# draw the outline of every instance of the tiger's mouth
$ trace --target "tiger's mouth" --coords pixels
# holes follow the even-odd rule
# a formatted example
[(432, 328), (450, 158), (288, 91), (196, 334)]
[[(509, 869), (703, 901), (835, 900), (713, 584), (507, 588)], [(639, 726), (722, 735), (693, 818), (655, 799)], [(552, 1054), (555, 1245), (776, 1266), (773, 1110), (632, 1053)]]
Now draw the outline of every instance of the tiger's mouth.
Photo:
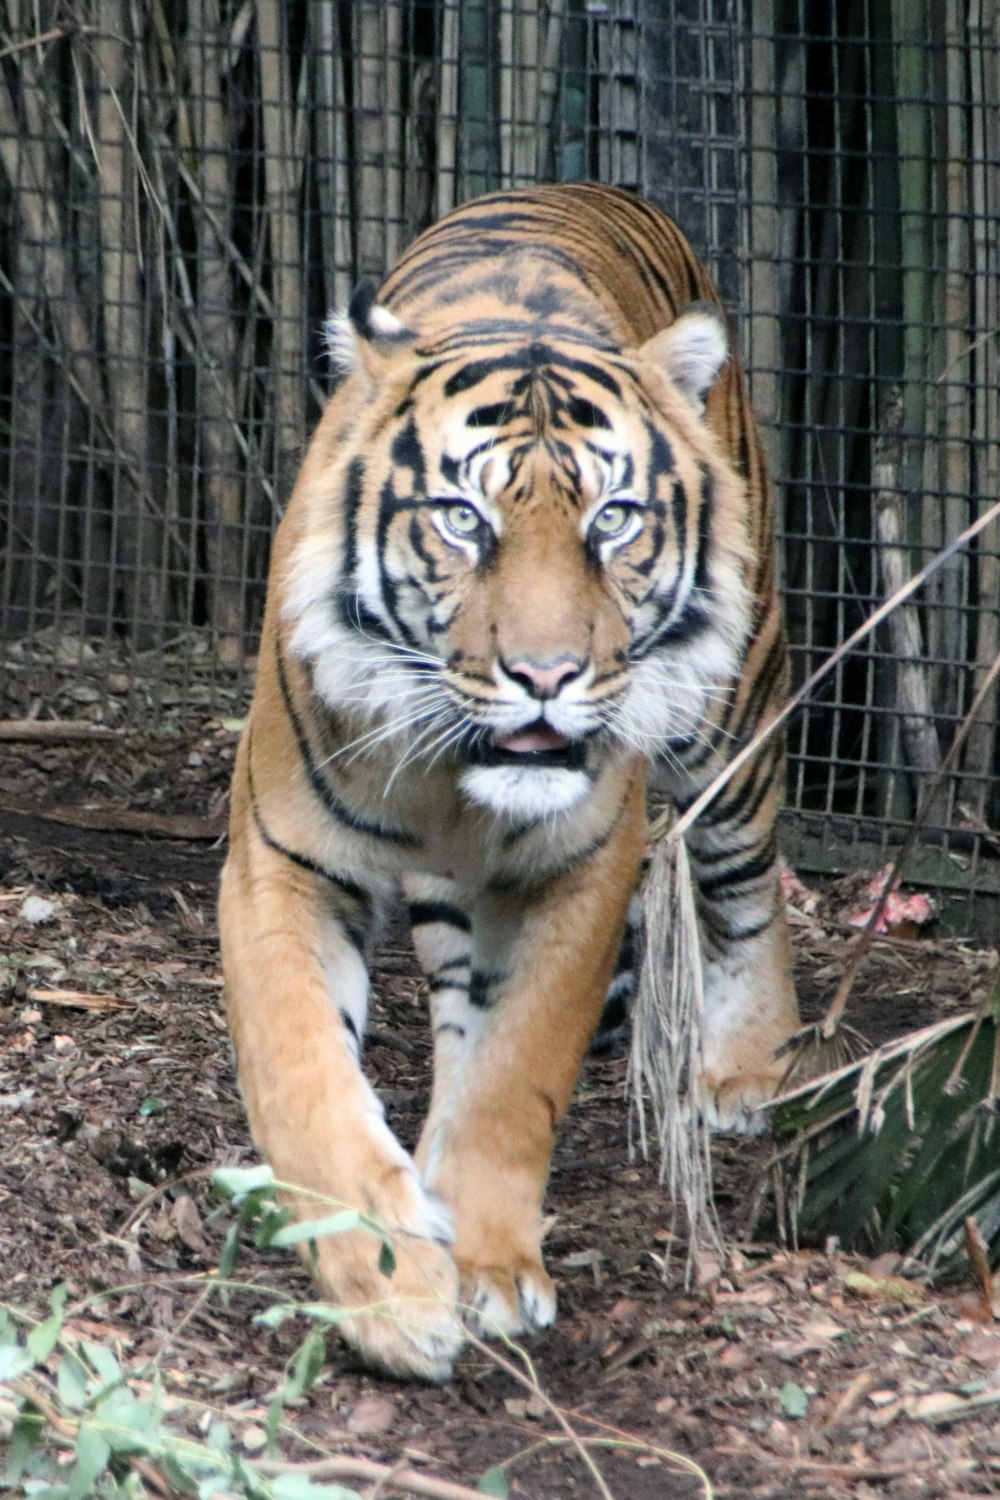
[(539, 718), (508, 735), (495, 735), (491, 739), (479, 742), (472, 749), (470, 758), (474, 764), (487, 767), (509, 765), (551, 767), (566, 769), (580, 769), (584, 765), (586, 749), (584, 739), (571, 740), (543, 719)]

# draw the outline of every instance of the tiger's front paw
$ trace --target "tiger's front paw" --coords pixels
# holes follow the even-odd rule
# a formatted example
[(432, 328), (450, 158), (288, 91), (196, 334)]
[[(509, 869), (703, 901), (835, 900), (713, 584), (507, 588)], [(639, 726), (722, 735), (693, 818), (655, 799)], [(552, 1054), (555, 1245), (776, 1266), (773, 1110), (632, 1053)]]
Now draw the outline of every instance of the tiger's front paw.
[(378, 1267), (378, 1249), (352, 1233), (321, 1242), (317, 1277), (324, 1292), (346, 1310), (339, 1331), (367, 1363), (397, 1376), (440, 1382), (447, 1379), (465, 1338), (455, 1309), (459, 1294), (459, 1273), (448, 1249), (434, 1241), (401, 1233), (393, 1239), (395, 1265), (391, 1275), (385, 1275)]
[(556, 1315), (556, 1296), (554, 1284), (539, 1258), (521, 1258), (503, 1265), (477, 1264), (459, 1260), (462, 1311), (469, 1328), (482, 1338), (501, 1337), (534, 1332), (551, 1325)]

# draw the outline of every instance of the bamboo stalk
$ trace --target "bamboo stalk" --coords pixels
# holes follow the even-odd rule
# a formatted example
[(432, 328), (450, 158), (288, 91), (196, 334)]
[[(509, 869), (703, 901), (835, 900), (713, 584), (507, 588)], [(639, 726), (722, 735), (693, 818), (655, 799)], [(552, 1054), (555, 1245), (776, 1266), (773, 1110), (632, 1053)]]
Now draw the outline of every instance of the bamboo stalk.
[(313, 0), (307, 11), (311, 41), (310, 51), (315, 80), (316, 107), (314, 114), (316, 157), (315, 169), (323, 235), (323, 268), (325, 276), (327, 307), (332, 310), (346, 307), (354, 282), (354, 269), (344, 73), (345, 61), (340, 43), (339, 0)]
[(748, 100), (744, 133), (750, 144), (749, 260), (745, 300), (748, 310), (749, 352), (753, 405), (761, 430), (767, 456), (774, 473), (788, 473), (786, 455), (779, 453), (779, 372), (781, 365), (779, 342), (779, 276), (778, 215), (776, 74), (774, 28), (774, 0), (758, 0), (748, 47), (752, 95), (744, 82), (743, 96)]
[[(100, 228), (102, 315), (108, 398), (116, 453), (128, 455), (129, 463), (118, 468), (115, 506), (118, 540), (116, 555), (132, 642), (142, 650), (158, 642), (165, 620), (165, 591), (159, 564), (165, 559), (165, 537), (161, 526), (162, 510), (146, 504), (149, 489), (145, 328), (140, 294), (141, 274), (136, 204), (137, 182), (134, 129), (130, 129), (130, 115), (136, 103), (132, 31), (126, 0), (95, 0), (98, 34), (93, 43), (98, 155), (97, 208)], [(144, 481), (138, 486), (132, 483), (131, 470), (136, 468)]]
[(271, 378), (273, 382), (275, 477), (280, 493), (287, 494), (304, 437), (304, 302), (302, 282), (299, 208), (300, 162), (295, 159), (296, 125), (286, 28), (282, 23), (288, 12), (272, 0), (256, 0), (261, 119), (264, 150), (272, 300), (276, 311), (272, 326)]
[(530, 184), (534, 178), (540, 134), (539, 105), (542, 60), (540, 50), (539, 8), (535, 5), (519, 7), (516, 11), (514, 101), (514, 118), (512, 122), (512, 176), (515, 187)]
[(437, 215), (442, 216), (454, 207), (457, 199), (458, 134), (459, 122), (459, 68), (461, 33), (460, 28), (460, 0), (443, 0), (440, 22), (440, 51), (438, 95), (437, 156)]
[(402, 207), (402, 86), (401, 57), (403, 21), (399, 0), (361, 0), (351, 8), (356, 24), (354, 66), (355, 149), (358, 189), (355, 200), (355, 214), (358, 227), (358, 273), (381, 279), (388, 263), (394, 263), (401, 249)]
[[(968, 443), (973, 422), (967, 351), (971, 309), (968, 142), (967, 131), (966, 34), (964, 20), (964, 0), (944, 0), (935, 19), (940, 29), (940, 59), (944, 97), (937, 111), (943, 137), (940, 150), (945, 228), (942, 238), (943, 267), (932, 279), (941, 317), (927, 320), (928, 304), (921, 310), (925, 322), (941, 323), (932, 368), (942, 372), (927, 390), (927, 430), (937, 435), (935, 477), (938, 496), (925, 503), (925, 532), (934, 548), (964, 525), (969, 513), (970, 476)], [(971, 572), (968, 558), (941, 573), (933, 595), (928, 643), (934, 655), (945, 659), (937, 668), (936, 699), (939, 709), (955, 715), (962, 713), (963, 672), (950, 669), (965, 663), (967, 652), (965, 613), (968, 607)]]
[[(1000, 7), (995, 0), (971, 0), (969, 11), (971, 134), (970, 168), (973, 224), (973, 326), (979, 336), (974, 349), (975, 417), (972, 433), (976, 480), (974, 492), (986, 502), (1000, 491), (1000, 263), (995, 227), (1000, 210), (1000, 90), (996, 63), (1000, 41)], [(976, 548), (977, 603), (973, 682), (980, 692), (992, 660), (1000, 653), (1000, 527), (992, 526), (983, 533)], [(1000, 700), (995, 682), (968, 740), (960, 797), (980, 821), (990, 814), (990, 779), (997, 770)]]
[(501, 187), (506, 188), (513, 186), (514, 170), (514, 120), (517, 99), (516, 80), (517, 59), (516, 48), (516, 18), (517, 10), (515, 0), (500, 0), (498, 40), (499, 46), (499, 150)]
[[(229, 267), (211, 223), (203, 216), (197, 223), (197, 314), (200, 337), (210, 351), (214, 367), (210, 377), (202, 366), (197, 371), (200, 452), (203, 475), (203, 501), (208, 530), (211, 602), (210, 609), (220, 662), (231, 666), (241, 657), (243, 622), (243, 492), (240, 457), (233, 430), (236, 407), (233, 373), (236, 367), (235, 318)], [(221, 19), (218, 0), (188, 0), (185, 50), (190, 88), (192, 141), (204, 206), (218, 223), (229, 223), (232, 197), (229, 178), (230, 134), (223, 108)]]
[(559, 78), (566, 18), (566, 0), (549, 0), (542, 53), (540, 60), (537, 96), (536, 152), (534, 166), (534, 178), (544, 181), (553, 175), (554, 152), (555, 113), (559, 90)]
[[(911, 601), (899, 605), (888, 618), (887, 630), (895, 663), (896, 685), (895, 707), (900, 716), (902, 733), (909, 761), (923, 785), (940, 769), (941, 753), (935, 724), (918, 610)], [(904, 547), (898, 474), (900, 465), (900, 433), (903, 399), (899, 386), (894, 386), (888, 394), (879, 434), (876, 440), (873, 473), (875, 532), (879, 546), (879, 560), (886, 598), (896, 595), (909, 580), (909, 568)], [(938, 788), (932, 805), (925, 802), (925, 816), (932, 822), (941, 822), (947, 805), (946, 788)]]
[[(28, 231), (28, 225), (45, 225), (53, 195), (48, 159), (38, 140), (25, 139), (27, 132), (5, 131), (0, 147), (22, 230), (14, 235), (12, 271), (18, 294), (13, 300), (9, 422), (10, 442), (10, 481), (1, 494), (7, 545), (2, 555), (2, 590), (4, 614), (15, 631), (28, 631), (37, 623), (39, 605), (44, 601), (51, 570), (45, 559), (57, 554), (58, 513), (53, 504), (59, 498), (51, 493), (52, 467), (41, 462), (45, 447), (46, 350), (34, 329), (43, 321), (46, 292), (45, 243), (41, 235)], [(22, 78), (32, 78), (32, 92), (39, 87), (31, 56), (21, 60)], [(3, 85), (4, 115), (14, 116), (7, 91)], [(7, 7), (14, 21), (14, 0)]]

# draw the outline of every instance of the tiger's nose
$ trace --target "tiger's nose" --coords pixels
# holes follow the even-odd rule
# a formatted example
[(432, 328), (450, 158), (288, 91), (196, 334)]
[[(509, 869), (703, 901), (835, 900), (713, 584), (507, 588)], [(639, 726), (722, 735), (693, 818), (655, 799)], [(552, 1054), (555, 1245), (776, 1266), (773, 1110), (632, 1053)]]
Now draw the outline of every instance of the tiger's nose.
[(555, 698), (567, 683), (580, 675), (584, 668), (585, 663), (576, 657), (564, 656), (553, 662), (537, 661), (530, 658), (520, 658), (511, 662), (501, 661), (504, 671), (537, 699), (544, 700)]

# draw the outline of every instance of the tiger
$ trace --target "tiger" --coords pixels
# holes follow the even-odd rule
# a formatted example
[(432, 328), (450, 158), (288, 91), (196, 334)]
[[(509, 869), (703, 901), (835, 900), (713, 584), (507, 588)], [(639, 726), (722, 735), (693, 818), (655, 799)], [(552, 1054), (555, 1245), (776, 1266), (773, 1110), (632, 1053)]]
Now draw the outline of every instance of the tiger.
[[(274, 540), (255, 689), (235, 763), (220, 919), (227, 1011), (251, 1133), (300, 1222), (345, 1205), (363, 1216), (313, 1241), (310, 1262), (322, 1293), (343, 1308), (340, 1330), (368, 1364), (401, 1376), (445, 1380), (468, 1334), (528, 1334), (553, 1322), (557, 1293), (542, 1257), (543, 1200), (555, 1136), (607, 998), (619, 1005), (629, 977), (620, 957), (647, 840), (647, 797), (670, 799), (682, 811), (776, 713), (786, 694), (787, 648), (774, 570), (772, 487), (716, 288), (675, 224), (652, 202), (610, 186), (569, 184), (496, 192), (462, 205), (419, 236), (378, 289), (364, 281), (326, 331), (339, 382), (321, 417)], [(774, 841), (785, 755), (777, 732), (741, 767), (686, 834), (698, 910), (704, 973), (704, 1068), (691, 1093), (716, 1126), (740, 1125), (773, 1093), (782, 1067), (775, 1055), (799, 1021)], [(383, 912), (402, 895), (429, 995), (434, 1069), (426, 1118), (413, 1155), (398, 1142), (361, 1067), (370, 958)], [(392, 1237), (396, 1265), (388, 1272), (374, 1225)]]

